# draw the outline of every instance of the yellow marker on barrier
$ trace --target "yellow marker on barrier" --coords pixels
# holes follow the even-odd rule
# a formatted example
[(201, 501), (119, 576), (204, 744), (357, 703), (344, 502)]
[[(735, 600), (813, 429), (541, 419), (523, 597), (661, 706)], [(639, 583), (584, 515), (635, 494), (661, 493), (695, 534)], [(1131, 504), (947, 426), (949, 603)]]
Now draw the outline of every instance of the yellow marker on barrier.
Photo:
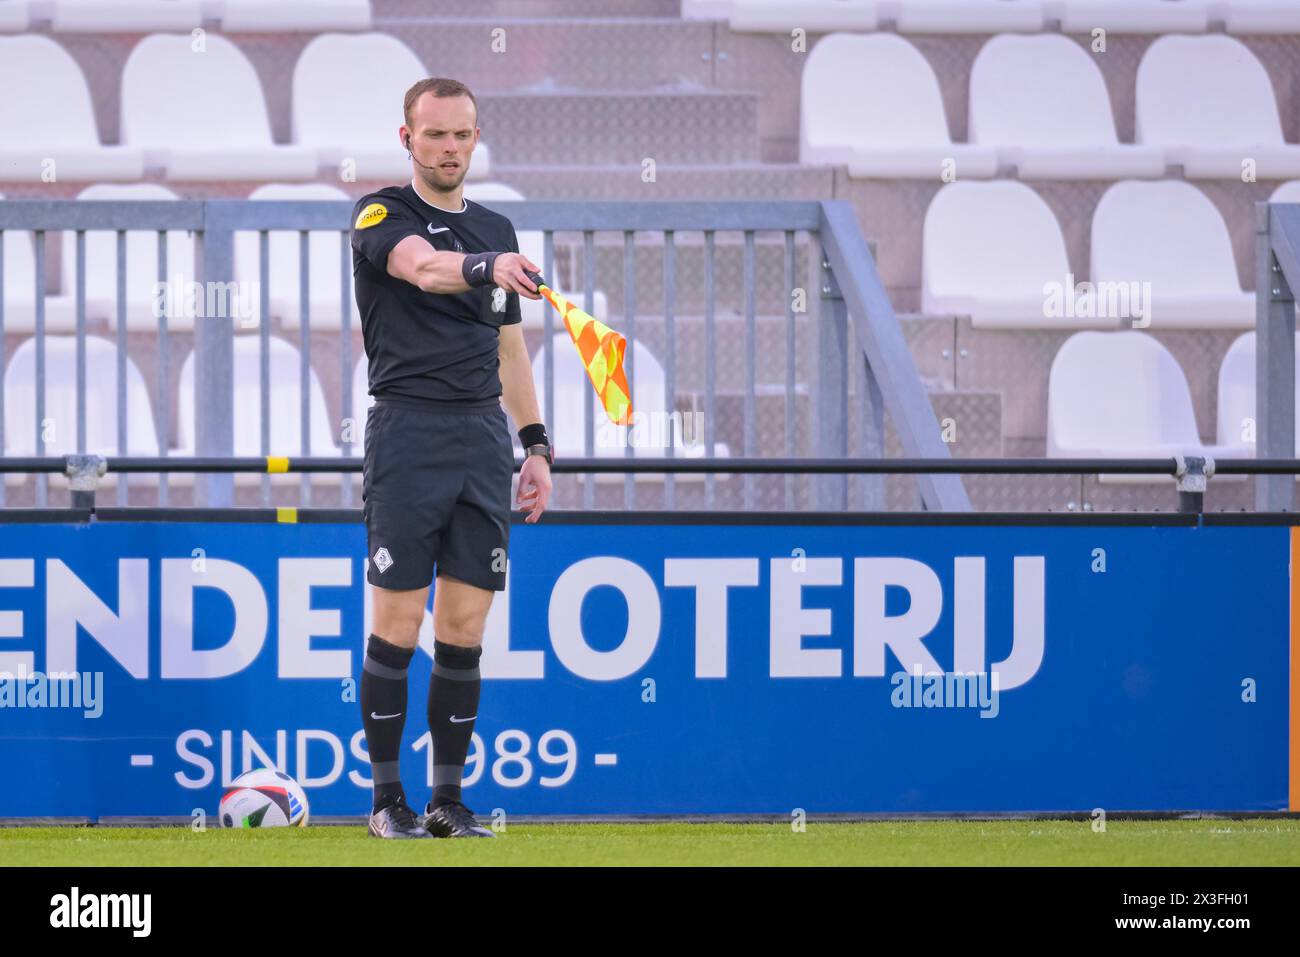
[(277, 507), (277, 522), (284, 523), (297, 523), (297, 511), (296, 507)]
[(267, 473), (285, 473), (289, 471), (289, 458), (277, 456), (266, 456), (267, 466)]

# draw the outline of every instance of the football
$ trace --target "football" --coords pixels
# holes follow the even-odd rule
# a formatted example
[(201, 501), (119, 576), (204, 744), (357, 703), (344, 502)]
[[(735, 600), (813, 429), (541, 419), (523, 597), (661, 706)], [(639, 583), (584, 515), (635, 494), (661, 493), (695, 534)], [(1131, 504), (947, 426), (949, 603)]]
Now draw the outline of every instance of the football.
[(224, 793), (217, 813), (224, 828), (251, 828), (289, 826), (303, 827), (308, 824), (309, 811), (307, 799), (303, 789), (294, 779), (282, 771), (263, 768), (246, 772), (235, 779)]

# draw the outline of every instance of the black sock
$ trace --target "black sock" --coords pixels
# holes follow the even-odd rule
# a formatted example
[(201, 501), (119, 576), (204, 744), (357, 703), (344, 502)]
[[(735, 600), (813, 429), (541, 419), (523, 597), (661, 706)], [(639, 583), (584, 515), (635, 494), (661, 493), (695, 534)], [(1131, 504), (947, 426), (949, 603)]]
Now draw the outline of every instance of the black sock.
[(435, 660), (429, 688), (428, 717), (433, 749), (434, 771), (433, 805), (437, 806), (461, 801), (461, 782), (480, 697), (479, 647), (469, 648), (451, 645), (435, 640)]
[(373, 777), (373, 805), (376, 810), (405, 799), (399, 771), (400, 748), (407, 703), (407, 670), (414, 651), (392, 644), (372, 633), (368, 639), (359, 695), (364, 729)]

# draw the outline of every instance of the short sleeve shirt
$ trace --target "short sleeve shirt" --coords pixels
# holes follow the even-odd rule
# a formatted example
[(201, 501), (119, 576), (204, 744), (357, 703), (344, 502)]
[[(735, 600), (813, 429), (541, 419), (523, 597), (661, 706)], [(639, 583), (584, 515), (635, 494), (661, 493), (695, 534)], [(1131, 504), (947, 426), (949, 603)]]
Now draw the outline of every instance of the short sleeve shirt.
[(474, 287), (463, 293), (432, 294), (387, 273), (388, 255), (406, 236), (419, 235), (435, 249), (465, 253), (519, 251), (515, 230), (507, 218), (467, 199), (461, 212), (449, 212), (426, 203), (409, 184), (368, 193), (354, 206), (351, 236), (354, 283), (369, 371), (370, 394), (443, 403), (477, 404), (502, 394), (498, 370), (499, 326), (521, 322), (518, 295), (493, 285)]

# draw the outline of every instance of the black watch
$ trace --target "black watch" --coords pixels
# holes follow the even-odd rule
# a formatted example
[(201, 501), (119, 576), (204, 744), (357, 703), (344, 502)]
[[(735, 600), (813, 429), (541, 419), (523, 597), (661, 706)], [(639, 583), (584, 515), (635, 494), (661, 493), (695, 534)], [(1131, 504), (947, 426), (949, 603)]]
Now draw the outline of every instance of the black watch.
[(528, 446), (525, 450), (525, 458), (531, 455), (540, 455), (545, 457), (548, 464), (548, 466), (553, 464), (553, 448), (548, 444), (536, 444)]

